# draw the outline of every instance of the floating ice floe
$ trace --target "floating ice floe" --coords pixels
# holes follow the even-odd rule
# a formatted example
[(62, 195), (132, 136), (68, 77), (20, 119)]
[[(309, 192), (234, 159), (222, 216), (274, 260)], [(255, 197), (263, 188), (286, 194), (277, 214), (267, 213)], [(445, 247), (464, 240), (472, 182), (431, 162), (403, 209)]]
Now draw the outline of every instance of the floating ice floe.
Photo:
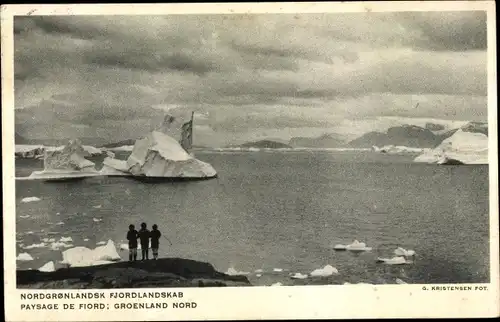
[(95, 205), (97, 206), (93, 206), (93, 208), (98, 209), (99, 209), (103, 206), (101, 205)]
[(47, 247), (46, 243), (44, 242), (38, 244), (34, 244), (27, 246), (23, 247), (23, 249), (29, 249), (38, 248), (42, 248)]
[(399, 247), (394, 251), (395, 255), (399, 256), (410, 257), (415, 255), (416, 254), (414, 250), (407, 250), (403, 248)]
[(23, 219), (29, 218), (31, 216), (29, 215), (20, 215), (19, 217)]
[(307, 276), (309, 275), (300, 273), (296, 273), (292, 275), (291, 278), (294, 279), (305, 279), (309, 277)]
[(272, 286), (282, 286), (284, 285), (280, 282), (278, 282), (271, 285)]
[(231, 267), (225, 272), (225, 274), (230, 275), (246, 275), (250, 274), (249, 272), (241, 271), (237, 271), (235, 268)]
[(273, 272), (283, 272), (283, 269), (281, 268), (275, 268), (274, 267)]
[(373, 249), (370, 247), (366, 247), (366, 244), (357, 240), (354, 240), (353, 243), (352, 243), (348, 245), (338, 244), (334, 246), (334, 250), (347, 250), (355, 252), (371, 251)]
[(397, 280), (395, 280), (397, 284), (409, 284), (404, 281), (398, 278), (395, 279)]
[(100, 241), (95, 244), (97, 245), (104, 245), (107, 243), (104, 241)]
[(391, 265), (395, 265), (408, 264), (409, 262), (402, 256), (396, 256), (398, 257), (388, 258), (377, 258), (377, 261), (386, 264)]
[(32, 231), (27, 231), (25, 234), (30, 235), (35, 233)]
[(61, 222), (56, 223), (56, 225), (64, 225), (64, 222), (61, 221)]
[(263, 270), (262, 269), (258, 269), (253, 272), (257, 273), (263, 273)]
[(90, 239), (87, 238), (83, 239), (83, 241), (90, 241), (88, 240)]
[(105, 246), (100, 246), (93, 249), (86, 248), (81, 246), (72, 248), (62, 252), (63, 259), (61, 262), (62, 264), (66, 264), (72, 267), (91, 266), (106, 264), (121, 260), (121, 258), (118, 253), (114, 244), (110, 239)]
[(33, 259), (33, 258), (30, 254), (26, 253), (21, 253), (17, 256), (16, 260), (21, 261), (32, 261)]
[(51, 262), (48, 262), (38, 269), (39, 271), (44, 272), (51, 272), (55, 271), (55, 266), (53, 261), (49, 261)]
[(71, 242), (73, 241), (72, 238), (73, 237), (61, 237), (59, 241), (62, 242)]
[(261, 274), (256, 274), (256, 277), (261, 277), (263, 275)]
[(102, 219), (94, 218), (93, 219), (94, 222), (98, 222), (102, 221)]
[(46, 243), (50, 243), (55, 242), (55, 239), (53, 238), (42, 238), (42, 242)]
[(330, 265), (326, 265), (324, 268), (316, 269), (311, 272), (310, 275), (314, 277), (325, 277), (330, 276), (334, 274), (338, 274), (338, 270), (334, 267)]
[(37, 197), (26, 197), (22, 199), (21, 202), (26, 203), (40, 201), (41, 199)]

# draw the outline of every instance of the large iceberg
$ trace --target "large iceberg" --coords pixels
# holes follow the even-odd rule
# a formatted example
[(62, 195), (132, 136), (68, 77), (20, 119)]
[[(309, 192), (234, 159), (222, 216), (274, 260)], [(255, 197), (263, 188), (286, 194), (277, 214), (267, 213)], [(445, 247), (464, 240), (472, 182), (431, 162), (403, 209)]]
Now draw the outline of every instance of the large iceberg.
[(121, 260), (114, 243), (112, 240), (108, 240), (107, 244), (103, 246), (100, 246), (92, 250), (88, 248), (80, 246), (72, 248), (62, 252), (63, 261), (60, 263), (68, 265), (72, 267), (91, 266), (105, 264)]
[(106, 175), (121, 175), (139, 177), (164, 178), (212, 178), (216, 176), (216, 170), (209, 164), (201, 161), (195, 158), (186, 151), (175, 139), (164, 133), (157, 131), (150, 133), (145, 137), (136, 141), (132, 152), (127, 161), (109, 158), (105, 159), (101, 174)]
[(62, 148), (52, 149), (46, 149), (44, 153), (44, 171), (35, 171), (26, 179), (36, 179), (59, 180), (77, 178), (81, 177), (96, 176), (100, 174), (95, 168), (94, 163), (84, 158), (92, 155), (84, 149), (79, 140), (70, 140), (67, 145)]
[(415, 162), (431, 163), (438, 164), (488, 164), (488, 136), (483, 133), (466, 131), (463, 128), (458, 130), (450, 137), (446, 139), (436, 148), (425, 152), (414, 159)]

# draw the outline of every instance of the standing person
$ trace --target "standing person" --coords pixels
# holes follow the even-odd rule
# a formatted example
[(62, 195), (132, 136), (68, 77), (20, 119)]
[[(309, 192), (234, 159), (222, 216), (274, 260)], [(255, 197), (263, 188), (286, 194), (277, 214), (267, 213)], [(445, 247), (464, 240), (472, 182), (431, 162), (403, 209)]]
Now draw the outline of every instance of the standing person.
[(151, 247), (153, 255), (153, 259), (156, 260), (158, 257), (159, 244), (159, 240), (161, 236), (161, 232), (158, 229), (158, 227), (155, 223), (152, 227), (151, 236)]
[(136, 261), (137, 259), (137, 249), (138, 245), (137, 240), (139, 238), (138, 233), (135, 229), (135, 226), (131, 224), (130, 226), (129, 224), (129, 231), (127, 232), (127, 236), (129, 252), (129, 261)]
[(145, 223), (141, 223), (141, 228), (138, 233), (141, 245), (142, 251), (142, 260), (148, 260), (149, 258), (149, 244), (150, 232), (147, 228), (147, 224)]

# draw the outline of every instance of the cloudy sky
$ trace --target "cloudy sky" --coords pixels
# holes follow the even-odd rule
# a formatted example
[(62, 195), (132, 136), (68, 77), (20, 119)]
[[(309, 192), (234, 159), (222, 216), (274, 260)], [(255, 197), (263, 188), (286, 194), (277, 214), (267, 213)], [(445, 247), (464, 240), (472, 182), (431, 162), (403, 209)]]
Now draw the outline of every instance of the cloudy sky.
[(14, 22), (15, 48), (15, 82), (16, 132), (30, 138), (100, 137), (110, 141), (136, 137), (156, 126), (164, 112), (196, 111), (196, 144), (216, 146), (268, 137), (285, 140), (295, 136), (314, 136), (334, 132), (353, 138), (368, 131), (408, 122), (417, 123), (435, 119), (455, 121), (487, 121), (486, 13), (482, 12), (426, 12), (422, 13), (395, 13), (212, 15), (136, 16), (42, 16), (16, 17)]

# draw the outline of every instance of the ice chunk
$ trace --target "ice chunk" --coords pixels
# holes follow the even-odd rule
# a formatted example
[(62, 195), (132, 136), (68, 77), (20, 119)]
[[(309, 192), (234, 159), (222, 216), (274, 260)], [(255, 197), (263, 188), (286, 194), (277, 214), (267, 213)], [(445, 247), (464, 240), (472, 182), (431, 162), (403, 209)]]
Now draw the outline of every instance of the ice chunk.
[(48, 262), (38, 269), (39, 271), (44, 272), (51, 272), (55, 271), (55, 266), (53, 261), (49, 261), (51, 262)]
[(274, 267), (273, 272), (283, 272), (283, 269), (281, 268), (275, 268)]
[(99, 209), (103, 206), (101, 205), (95, 205), (97, 206), (93, 206), (93, 208), (98, 209)]
[(339, 244), (338, 244), (334, 246), (334, 250), (345, 250), (347, 249), (347, 245)]
[(408, 263), (405, 258), (406, 257), (398, 256), (388, 259), (390, 258), (377, 258), (377, 261), (380, 262), (390, 265), (395, 265), (408, 264)]
[(32, 231), (27, 231), (25, 234), (30, 235), (35, 233)]
[(94, 223), (95, 222), (99, 222), (103, 220), (98, 218), (97, 218), (93, 218)]
[(73, 237), (61, 237), (59, 241), (62, 242), (71, 242), (73, 241), (72, 238)]
[(90, 241), (88, 240), (90, 239), (87, 238), (83, 239), (83, 241)]
[(97, 245), (104, 245), (107, 243), (104, 241), (100, 241), (95, 244)]
[(228, 269), (225, 274), (230, 275), (246, 275), (250, 274), (249, 272), (241, 271), (239, 271), (232, 267), (228, 268)]
[(32, 261), (33, 259), (33, 257), (28, 253), (21, 253), (17, 256), (16, 260), (21, 261)]
[(357, 240), (354, 240), (353, 243), (350, 244), (346, 246), (346, 250), (353, 251), (361, 251), (359, 252), (365, 251), (369, 251), (373, 248), (367, 247), (366, 248), (366, 244)]
[(42, 243), (29, 245), (29, 246), (24, 247), (22, 248), (27, 249), (40, 248), (47, 247), (47, 246), (43, 241)]
[(56, 225), (64, 225), (64, 222), (60, 221), (61, 222), (56, 223)]
[(409, 284), (404, 281), (398, 278), (395, 279), (397, 280), (395, 280), (397, 284)]
[(330, 265), (326, 265), (324, 268), (316, 269), (311, 272), (310, 275), (314, 277), (323, 277), (330, 276), (334, 274), (338, 274), (338, 270), (334, 267)]
[(28, 218), (31, 216), (29, 215), (20, 215), (19, 217), (23, 219)]
[(117, 251), (113, 241), (112, 240), (108, 240), (107, 244), (104, 246), (97, 247), (94, 251), (94, 252), (97, 257), (96, 261), (97, 260), (113, 261), (120, 260), (121, 258)]
[(304, 279), (308, 278), (308, 275), (306, 274), (296, 273), (292, 275), (291, 278), (294, 279)]
[(36, 159), (42, 157), (46, 148), (42, 145), (20, 145), (16, 144), (15, 147), (15, 157), (18, 158), (23, 158)]
[(41, 199), (37, 197), (26, 197), (22, 199), (21, 202), (26, 203), (40, 201)]
[(261, 273), (264, 271), (262, 269), (258, 269), (253, 272), (257, 273)]
[(256, 277), (261, 277), (263, 275), (261, 274), (256, 274)]
[(59, 250), (61, 248), (69, 248), (74, 246), (71, 244), (67, 244), (63, 242), (53, 242), (51, 245), (51, 249), (54, 250)]
[(410, 257), (415, 255), (415, 251), (413, 250), (407, 250), (401, 247), (399, 247), (394, 251), (395, 255), (399, 256)]

